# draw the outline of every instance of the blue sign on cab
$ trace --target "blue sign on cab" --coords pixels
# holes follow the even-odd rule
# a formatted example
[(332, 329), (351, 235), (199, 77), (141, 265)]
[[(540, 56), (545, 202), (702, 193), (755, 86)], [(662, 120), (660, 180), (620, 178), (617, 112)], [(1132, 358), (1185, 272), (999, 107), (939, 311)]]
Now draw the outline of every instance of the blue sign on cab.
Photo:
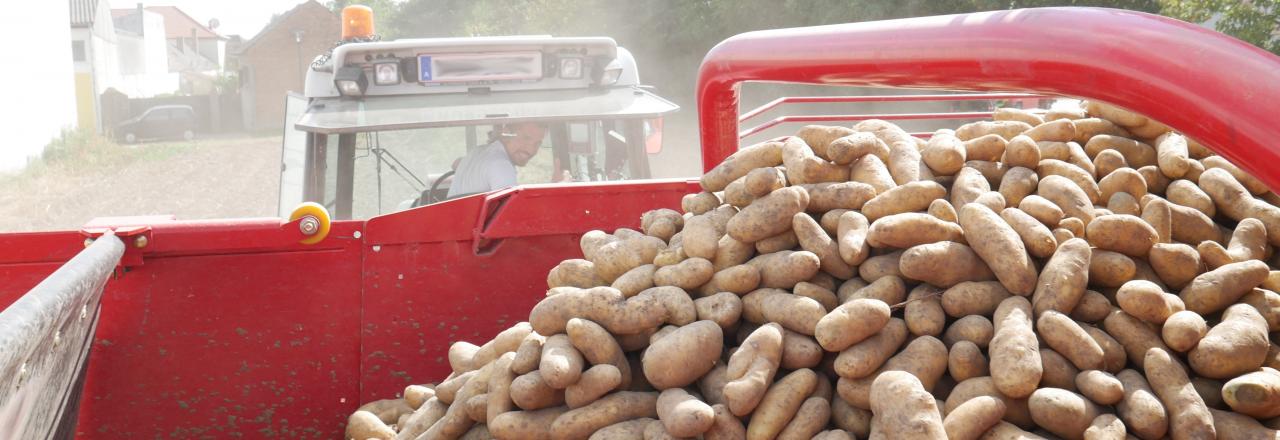
[(432, 73), (431, 64), (432, 56), (419, 56), (418, 59), (419, 68), (418, 69), (420, 82), (427, 82), (432, 80)]

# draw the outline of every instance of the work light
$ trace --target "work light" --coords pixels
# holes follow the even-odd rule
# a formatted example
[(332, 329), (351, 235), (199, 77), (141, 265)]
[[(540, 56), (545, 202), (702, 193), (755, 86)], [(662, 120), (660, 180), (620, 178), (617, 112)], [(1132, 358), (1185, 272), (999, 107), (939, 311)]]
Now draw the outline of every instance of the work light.
[(349, 97), (355, 97), (362, 96), (367, 88), (368, 80), (364, 74), (363, 69), (357, 66), (345, 66), (338, 69), (334, 77), (334, 83), (340, 94)]

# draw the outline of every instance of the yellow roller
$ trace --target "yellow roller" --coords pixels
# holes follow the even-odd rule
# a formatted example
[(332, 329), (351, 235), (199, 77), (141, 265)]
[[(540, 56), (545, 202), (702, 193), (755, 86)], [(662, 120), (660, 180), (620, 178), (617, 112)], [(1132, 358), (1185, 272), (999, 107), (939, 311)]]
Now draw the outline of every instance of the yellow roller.
[(315, 221), (313, 227), (308, 227), (305, 223), (301, 226), (305, 235), (309, 230), (313, 231), (309, 236), (299, 241), (300, 243), (309, 245), (317, 243), (321, 241), (328, 235), (331, 225), (330, 215), (324, 206), (314, 202), (304, 202), (294, 209), (291, 214), (289, 220), (291, 222), (302, 219), (306, 222), (305, 218), (309, 217)]

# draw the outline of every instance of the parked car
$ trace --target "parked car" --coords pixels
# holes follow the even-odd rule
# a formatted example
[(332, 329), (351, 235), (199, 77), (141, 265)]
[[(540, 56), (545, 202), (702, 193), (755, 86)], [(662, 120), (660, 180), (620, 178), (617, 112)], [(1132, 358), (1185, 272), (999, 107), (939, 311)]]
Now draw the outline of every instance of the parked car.
[(115, 130), (117, 137), (125, 143), (133, 143), (143, 139), (180, 138), (187, 140), (193, 139), (195, 135), (196, 119), (193, 108), (186, 105), (161, 105), (149, 108), (140, 115), (120, 123)]

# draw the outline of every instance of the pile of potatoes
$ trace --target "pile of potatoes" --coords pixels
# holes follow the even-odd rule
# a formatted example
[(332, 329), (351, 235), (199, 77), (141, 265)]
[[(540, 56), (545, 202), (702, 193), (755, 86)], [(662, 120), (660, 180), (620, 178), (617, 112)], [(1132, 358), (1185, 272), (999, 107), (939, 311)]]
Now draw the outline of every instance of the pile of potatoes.
[(999, 108), (991, 121), (970, 123), (922, 140), (883, 120), (866, 120), (850, 127), (807, 126), (794, 135), (743, 148), (701, 177), (702, 192), (685, 196), (681, 212), (662, 208), (643, 215), (640, 230), (592, 231), (581, 237), (582, 259), (566, 260), (549, 272), (547, 296), (518, 324), (480, 346), (458, 341), (448, 351), (453, 373), (437, 385), (409, 385), (402, 398), (370, 403), (349, 418), (348, 439), (823, 439), (1280, 439), (1280, 348), (1270, 339), (1280, 327), (1280, 274), (1267, 264), (1280, 240), (1278, 197), (1259, 181), (1195, 142), (1141, 115), (1096, 102), (1042, 113)]

